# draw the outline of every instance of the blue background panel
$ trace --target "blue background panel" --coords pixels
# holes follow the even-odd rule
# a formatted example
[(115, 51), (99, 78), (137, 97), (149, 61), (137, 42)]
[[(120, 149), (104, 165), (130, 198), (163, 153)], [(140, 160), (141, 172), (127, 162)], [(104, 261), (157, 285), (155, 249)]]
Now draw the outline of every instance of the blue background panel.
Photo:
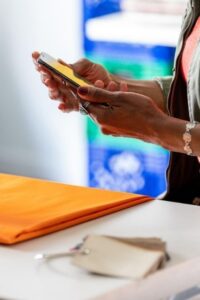
[(84, 7), (84, 13), (85, 19), (88, 19), (97, 17), (105, 15), (112, 13), (119, 12), (121, 9), (121, 1), (119, 0), (85, 0), (83, 1)]
[(90, 156), (89, 174), (90, 186), (113, 190), (137, 193), (147, 195), (154, 197), (162, 193), (166, 187), (166, 182), (163, 170), (166, 169), (168, 162), (168, 156), (165, 152), (147, 154), (143, 151), (138, 151), (107, 148), (105, 147), (98, 147), (94, 145), (89, 145), (89, 158)]

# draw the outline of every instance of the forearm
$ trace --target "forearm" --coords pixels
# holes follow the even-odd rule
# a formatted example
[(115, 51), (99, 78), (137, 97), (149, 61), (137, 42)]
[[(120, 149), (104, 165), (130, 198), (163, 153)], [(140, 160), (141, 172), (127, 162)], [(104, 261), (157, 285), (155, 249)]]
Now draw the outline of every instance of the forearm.
[[(183, 120), (175, 118), (169, 116), (165, 116), (160, 120), (153, 120), (154, 126), (153, 124), (154, 132), (154, 142), (171, 151), (181, 153), (186, 153), (184, 149), (185, 143), (183, 139), (183, 134), (185, 133), (186, 129), (186, 123), (188, 123), (188, 121)], [(192, 129), (191, 130), (192, 140), (190, 144), (190, 146), (192, 150), (194, 156), (200, 156), (200, 125), (196, 125), (196, 127)]]
[(127, 83), (129, 92), (132, 92), (144, 95), (150, 97), (163, 112), (167, 113), (164, 97), (163, 93), (160, 86), (159, 85), (155, 80), (134, 80), (121, 78), (114, 75), (113, 76), (113, 80), (117, 81), (119, 83), (120, 81), (124, 81)]

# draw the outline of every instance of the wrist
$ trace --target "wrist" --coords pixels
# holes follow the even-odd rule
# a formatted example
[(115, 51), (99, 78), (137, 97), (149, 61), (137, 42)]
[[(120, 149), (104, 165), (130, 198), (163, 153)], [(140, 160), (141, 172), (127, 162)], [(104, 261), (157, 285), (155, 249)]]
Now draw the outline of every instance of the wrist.
[(180, 152), (185, 153), (184, 148), (184, 144), (183, 135), (185, 131), (187, 121), (183, 120), (182, 120), (166, 115), (165, 114), (160, 122), (160, 125), (157, 125), (157, 130), (156, 135), (157, 143), (164, 148), (174, 152)]
[(170, 117), (162, 112), (161, 110), (157, 115), (158, 116), (153, 116), (150, 121), (150, 126), (152, 129), (152, 136), (153, 140), (152, 142), (164, 148), (168, 148), (165, 146), (167, 146), (168, 134), (169, 136), (168, 131), (170, 119)]
[(173, 152), (183, 153), (189, 155), (200, 156), (200, 148), (199, 144), (200, 136), (200, 124), (195, 124), (195, 126), (190, 126), (188, 129), (188, 124), (194, 124), (194, 123), (179, 119), (163, 114), (157, 117), (151, 118), (151, 123), (150, 125), (152, 129), (153, 133), (151, 132), (153, 138), (153, 142)]

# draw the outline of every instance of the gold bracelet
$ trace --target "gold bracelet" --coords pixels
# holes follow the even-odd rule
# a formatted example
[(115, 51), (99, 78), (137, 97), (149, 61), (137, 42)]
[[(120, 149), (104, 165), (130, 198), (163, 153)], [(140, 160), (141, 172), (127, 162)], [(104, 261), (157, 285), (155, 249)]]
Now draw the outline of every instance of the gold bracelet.
[(184, 150), (188, 156), (189, 155), (192, 156), (193, 154), (193, 152), (191, 148), (191, 143), (192, 139), (191, 130), (192, 129), (197, 125), (197, 122), (188, 122), (187, 124), (186, 122), (186, 127), (185, 131), (183, 135), (183, 140), (185, 145), (184, 146)]

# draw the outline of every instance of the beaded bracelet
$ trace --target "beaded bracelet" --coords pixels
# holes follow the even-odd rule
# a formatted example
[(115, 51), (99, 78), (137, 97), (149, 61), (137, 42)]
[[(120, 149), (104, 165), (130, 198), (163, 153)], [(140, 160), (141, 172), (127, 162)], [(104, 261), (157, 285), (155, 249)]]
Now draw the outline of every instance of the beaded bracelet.
[(197, 124), (197, 122), (188, 122), (187, 124), (186, 122), (186, 127), (185, 131), (183, 135), (183, 140), (185, 144), (184, 146), (184, 150), (188, 156), (189, 155), (192, 156), (193, 154), (193, 152), (191, 148), (192, 135), (191, 134), (191, 129), (195, 128), (195, 127)]

